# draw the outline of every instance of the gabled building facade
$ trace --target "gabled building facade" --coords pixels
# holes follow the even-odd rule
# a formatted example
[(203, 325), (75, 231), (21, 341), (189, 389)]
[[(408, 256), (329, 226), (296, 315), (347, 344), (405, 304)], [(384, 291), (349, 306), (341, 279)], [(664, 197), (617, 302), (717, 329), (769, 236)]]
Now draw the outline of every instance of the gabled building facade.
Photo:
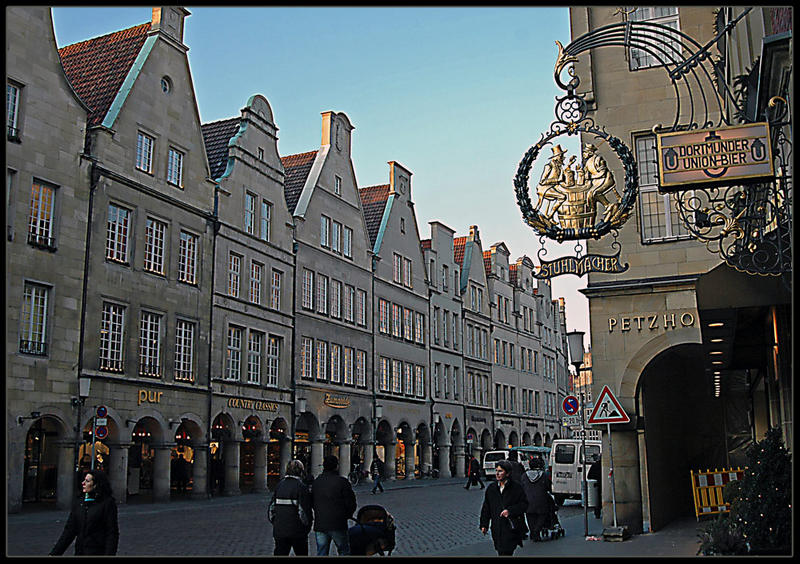
[(276, 483), (291, 455), (290, 426), (293, 410), (292, 377), (294, 257), (290, 215), (284, 199), (284, 168), (277, 151), (277, 131), (271, 107), (264, 96), (254, 95), (249, 99), (238, 117), (205, 124), (202, 128), (212, 176), (218, 186), (216, 200), (218, 227), (214, 247), (214, 292), (211, 349), (211, 421), (212, 491), (232, 495), (247, 491), (264, 492)]
[(344, 113), (326, 112), (322, 114), (322, 140), (319, 150), (282, 157), (286, 175), (284, 191), (289, 212), (293, 215), (296, 256), (294, 303), (294, 351), (296, 402), (295, 455), (306, 462), (314, 476), (321, 472), (323, 455), (332, 453), (340, 457), (340, 472), (346, 476), (351, 468), (351, 444), (361, 460), (371, 459), (374, 415), (372, 349), (372, 249), (367, 232), (350, 151), (353, 126)]
[(6, 147), (7, 182), (6, 187), (7, 234), (6, 245), (6, 447), (8, 511), (19, 511), (23, 503), (52, 502), (62, 509), (70, 506), (76, 484), (72, 479), (76, 458), (74, 429), (77, 415), (79, 391), (76, 367), (79, 362), (81, 313), (84, 306), (86, 231), (89, 218), (89, 162), (82, 157), (88, 111), (69, 84), (59, 60), (49, 7), (6, 7), (7, 138)]
[[(79, 375), (91, 384), (80, 426), (86, 439), (81, 449), (82, 464), (91, 465), (93, 445), (98, 464), (109, 474), (117, 499), (124, 502), (128, 495), (139, 495), (162, 501), (171, 498), (174, 461), (182, 459), (193, 482), (193, 495), (206, 496), (209, 355), (214, 186), (210, 179), (194, 89), (183, 38), (184, 19), (189, 13), (180, 7), (154, 8), (152, 22), (61, 48), (59, 52), (68, 80), (89, 108), (86, 147), (91, 161), (87, 277)], [(102, 443), (92, 440), (95, 407), (105, 407), (107, 436)]]
[[(462, 326), (462, 298), (460, 290), (460, 266), (454, 259), (454, 231), (440, 222), (432, 221), (430, 225), (430, 238), (421, 242), (429, 278), (429, 294), (431, 329), (429, 333), (430, 361), (430, 396), (433, 415), (432, 423), (434, 448), (432, 463), (442, 477), (449, 475), (451, 466), (456, 466), (452, 456), (442, 456), (437, 445), (442, 444), (451, 446), (458, 436), (465, 422), (464, 376)], [(463, 439), (479, 460), (481, 449), (474, 436), (467, 434)]]
[(431, 417), (429, 406), (428, 372), (429, 354), (426, 334), (428, 306), (428, 276), (423, 258), (412, 196), (411, 172), (398, 163), (390, 161), (389, 184), (360, 188), (360, 193), (374, 260), (373, 315), (374, 339), (373, 362), (376, 372), (376, 400), (385, 418), (378, 423), (376, 440), (378, 455), (384, 462), (387, 476), (414, 479), (417, 466), (431, 463), (429, 428)]

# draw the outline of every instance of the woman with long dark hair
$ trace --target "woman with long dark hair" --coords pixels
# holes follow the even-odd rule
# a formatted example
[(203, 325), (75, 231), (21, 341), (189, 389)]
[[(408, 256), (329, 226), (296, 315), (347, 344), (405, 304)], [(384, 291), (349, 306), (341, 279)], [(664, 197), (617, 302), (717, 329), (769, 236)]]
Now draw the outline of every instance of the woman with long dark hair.
[(73, 541), (75, 541), (75, 555), (116, 555), (119, 536), (116, 501), (113, 496), (109, 480), (105, 473), (97, 469), (87, 472), (82, 483), (81, 494), (75, 501), (62, 533), (49, 555), (62, 555)]

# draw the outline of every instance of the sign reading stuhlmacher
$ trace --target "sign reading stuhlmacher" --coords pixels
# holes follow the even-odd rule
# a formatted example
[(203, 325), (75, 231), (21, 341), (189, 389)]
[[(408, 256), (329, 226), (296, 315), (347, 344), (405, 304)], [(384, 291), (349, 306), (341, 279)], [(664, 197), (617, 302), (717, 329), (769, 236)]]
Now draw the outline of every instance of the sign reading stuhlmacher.
[(770, 179), (774, 177), (769, 128), (768, 123), (754, 123), (738, 126), (688, 131), (657, 135), (657, 158), (660, 192), (672, 192), (690, 189), (699, 185), (736, 184)]

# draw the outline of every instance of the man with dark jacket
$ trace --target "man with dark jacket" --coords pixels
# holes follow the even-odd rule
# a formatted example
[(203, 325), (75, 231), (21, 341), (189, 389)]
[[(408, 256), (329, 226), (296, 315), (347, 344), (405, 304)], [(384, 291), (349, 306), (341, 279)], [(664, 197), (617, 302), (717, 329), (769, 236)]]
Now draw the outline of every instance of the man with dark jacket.
[(318, 556), (325, 556), (329, 554), (331, 540), (335, 543), (339, 555), (350, 555), (348, 532), (348, 520), (353, 514), (357, 506), (356, 497), (349, 480), (338, 475), (339, 462), (337, 456), (329, 455), (323, 459), (323, 473), (314, 480), (312, 487), (312, 499), (314, 515), (314, 527), (316, 538)]
[(602, 476), (601, 459), (598, 454), (593, 454), (593, 461), (587, 473), (587, 479), (592, 480), (596, 480), (598, 485), (598, 502), (594, 509), (594, 514), (596, 518), (602, 518)]
[(308, 556), (308, 534), (311, 528), (312, 516), (311, 494), (303, 480), (304, 466), (299, 460), (293, 460), (288, 463), (286, 470), (286, 475), (276, 486), (271, 499), (269, 509), (269, 519), (273, 526), (274, 548), (274, 555), (288, 555), (292, 549), (297, 556)]
[(510, 479), (511, 479), (521, 484), (522, 476), (524, 474), (525, 470), (522, 464), (516, 460), (513, 453), (509, 452), (507, 460), (511, 465), (512, 469)]
[(385, 492), (381, 482), (384, 470), (384, 465), (382, 460), (375, 454), (370, 469), (374, 483), (374, 485), (371, 491), (372, 494), (376, 494), (377, 489), (379, 488), (381, 492)]
[(482, 489), (486, 488), (480, 478), (480, 469), (479, 464), (477, 460), (474, 455), (470, 455), (470, 458), (468, 470), (468, 480), (464, 488), (468, 490), (471, 485), (480, 485), (481, 490)]
[(522, 539), (526, 529), (523, 516), (527, 508), (528, 502), (521, 485), (510, 479), (512, 468), (510, 462), (506, 460), (497, 461), (495, 469), (496, 475), (496, 481), (487, 486), (485, 496), (480, 515), (480, 528), (483, 534), (486, 534), (490, 526), (495, 549), (500, 556), (507, 555), (512, 555), (517, 546), (522, 546)]
[(528, 502), (526, 513), (527, 520), (530, 531), (530, 538), (533, 542), (540, 540), (542, 529), (551, 525), (555, 504), (550, 494), (551, 488), (551, 483), (545, 472), (543, 458), (532, 458), (529, 463), (530, 469), (523, 475), (522, 483)]

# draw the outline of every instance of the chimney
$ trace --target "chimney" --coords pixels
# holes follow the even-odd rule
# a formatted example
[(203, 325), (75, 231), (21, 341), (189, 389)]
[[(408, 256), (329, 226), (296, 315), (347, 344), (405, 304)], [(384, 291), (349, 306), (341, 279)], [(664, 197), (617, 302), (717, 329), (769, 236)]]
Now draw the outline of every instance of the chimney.
[(388, 163), (390, 167), (390, 194), (393, 194), (406, 197), (411, 201), (411, 175), (413, 174), (400, 164), (395, 161), (389, 161)]
[(186, 16), (190, 15), (190, 12), (184, 8), (179, 6), (165, 6), (161, 7), (153, 7), (152, 12), (151, 31), (160, 32), (182, 44), (183, 44), (184, 26), (184, 20)]
[(321, 146), (330, 146), (343, 153), (349, 156), (350, 152), (350, 148), (351, 132), (354, 128), (345, 114), (331, 111), (326, 111), (321, 114), (323, 119)]
[(480, 239), (478, 226), (476, 225), (471, 225), (469, 229), (469, 240), (476, 241), (474, 242), (480, 243)]

